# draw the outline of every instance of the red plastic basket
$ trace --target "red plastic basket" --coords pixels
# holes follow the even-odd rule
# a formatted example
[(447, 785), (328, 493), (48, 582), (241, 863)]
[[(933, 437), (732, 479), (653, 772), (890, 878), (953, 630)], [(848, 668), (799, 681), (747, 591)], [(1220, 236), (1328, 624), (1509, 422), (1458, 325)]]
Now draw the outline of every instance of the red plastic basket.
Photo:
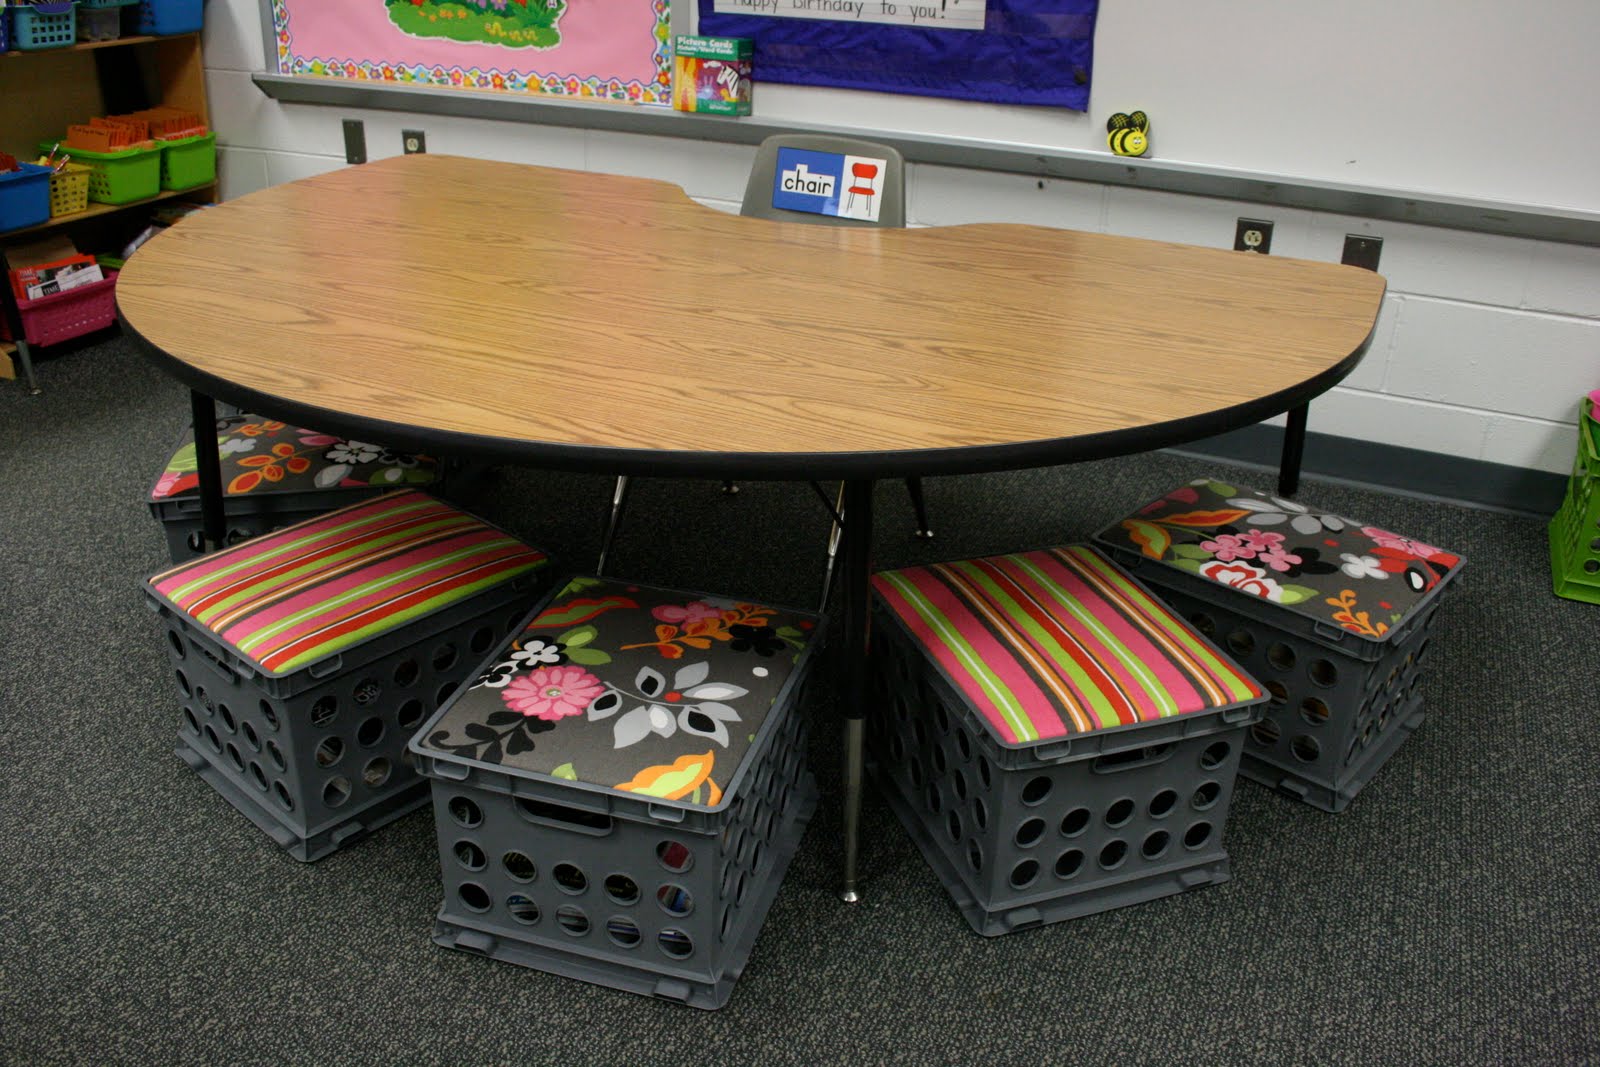
[(105, 280), (60, 293), (18, 303), (26, 342), (35, 345), (49, 345), (72, 339), (112, 325), (115, 320), (115, 271), (108, 271)]

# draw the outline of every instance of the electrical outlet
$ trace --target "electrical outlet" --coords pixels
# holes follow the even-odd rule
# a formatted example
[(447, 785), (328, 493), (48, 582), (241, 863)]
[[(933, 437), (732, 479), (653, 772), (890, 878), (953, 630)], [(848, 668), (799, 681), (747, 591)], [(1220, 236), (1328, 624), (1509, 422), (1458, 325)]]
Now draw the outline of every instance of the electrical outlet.
[(363, 121), (358, 119), (344, 119), (343, 125), (346, 159), (349, 164), (361, 164), (367, 162), (366, 146)]
[(1341, 263), (1356, 266), (1373, 271), (1377, 270), (1383, 242), (1381, 238), (1347, 233), (1344, 243)]
[(422, 154), (426, 153), (425, 133), (420, 130), (402, 130), (403, 154)]
[(1270, 221), (1244, 218), (1238, 218), (1233, 250), (1269, 254), (1274, 223)]

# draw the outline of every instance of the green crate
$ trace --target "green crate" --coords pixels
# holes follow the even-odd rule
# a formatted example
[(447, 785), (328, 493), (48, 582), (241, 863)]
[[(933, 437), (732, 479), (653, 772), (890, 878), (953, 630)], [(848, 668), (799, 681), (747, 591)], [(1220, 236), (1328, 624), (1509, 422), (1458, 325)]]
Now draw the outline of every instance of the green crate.
[(1586, 399), (1579, 405), (1577, 453), (1563, 504), (1549, 524), (1548, 533), (1554, 591), (1559, 597), (1600, 604), (1600, 432), (1590, 412), (1593, 401)]
[[(101, 152), (72, 148), (66, 150), (72, 160), (90, 167), (89, 201), (110, 204), (122, 204), (156, 196), (161, 188), (161, 149), (154, 147)], [(40, 142), (40, 154), (48, 154), (54, 142)]]
[(212, 183), (216, 178), (216, 149), (214, 132), (173, 140), (156, 141), (161, 150), (160, 187), (166, 190), (184, 190)]

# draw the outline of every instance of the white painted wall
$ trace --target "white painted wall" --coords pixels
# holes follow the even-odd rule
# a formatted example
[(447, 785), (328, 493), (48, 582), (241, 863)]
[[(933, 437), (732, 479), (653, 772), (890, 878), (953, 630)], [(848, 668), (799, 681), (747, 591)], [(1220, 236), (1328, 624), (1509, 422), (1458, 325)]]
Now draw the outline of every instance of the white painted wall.
[[(1105, 112), (1142, 106), (1154, 116), (1156, 150), (1162, 159), (1600, 212), (1600, 144), (1587, 103), (1600, 96), (1600, 66), (1582, 55), (1600, 36), (1600, 5), (1588, 0), (1541, 0), (1518, 6), (1477, 0), (1344, 0), (1339, 14), (1286, 20), (1284, 0), (1234, 0), (1222, 5), (1194, 5), (1186, 0), (1104, 1), (1098, 39), (1091, 115), (758, 84), (755, 106), (764, 118), (971, 136), (1084, 149), (1100, 146)], [(1528, 468), (1565, 473), (1573, 455), (1572, 420), (1579, 396), (1600, 385), (1600, 250), (1197, 197), (916, 164), (909, 171), (908, 212), (913, 225), (1010, 220), (1229, 248), (1240, 215), (1274, 220), (1273, 254), (1337, 262), (1347, 232), (1380, 235), (1389, 292), (1368, 357), (1346, 383), (1311, 405), (1311, 430)], [(212, 120), (219, 134), (222, 194), (225, 198), (343, 166), (342, 118), (364, 119), (370, 158), (399, 154), (402, 127), (426, 130), (429, 151), (665, 178), (704, 203), (734, 211), (754, 150), (741, 146), (490, 121), (276, 103), (256, 89), (248, 75), (264, 67), (258, 0), (209, 0), (205, 41)], [(1195, 108), (1183, 85), (1202, 85), (1207, 107)], [(1539, 100), (1535, 115), (1518, 102)]]

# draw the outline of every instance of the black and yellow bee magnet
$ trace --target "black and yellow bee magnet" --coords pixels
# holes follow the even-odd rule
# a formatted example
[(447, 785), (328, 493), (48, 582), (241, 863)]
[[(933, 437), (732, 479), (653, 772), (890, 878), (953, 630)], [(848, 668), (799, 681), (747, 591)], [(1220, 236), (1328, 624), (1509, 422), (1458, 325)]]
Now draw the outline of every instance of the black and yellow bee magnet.
[(1114, 154), (1126, 156), (1143, 156), (1149, 148), (1149, 121), (1145, 112), (1140, 110), (1129, 113), (1115, 113), (1107, 121), (1107, 142)]

